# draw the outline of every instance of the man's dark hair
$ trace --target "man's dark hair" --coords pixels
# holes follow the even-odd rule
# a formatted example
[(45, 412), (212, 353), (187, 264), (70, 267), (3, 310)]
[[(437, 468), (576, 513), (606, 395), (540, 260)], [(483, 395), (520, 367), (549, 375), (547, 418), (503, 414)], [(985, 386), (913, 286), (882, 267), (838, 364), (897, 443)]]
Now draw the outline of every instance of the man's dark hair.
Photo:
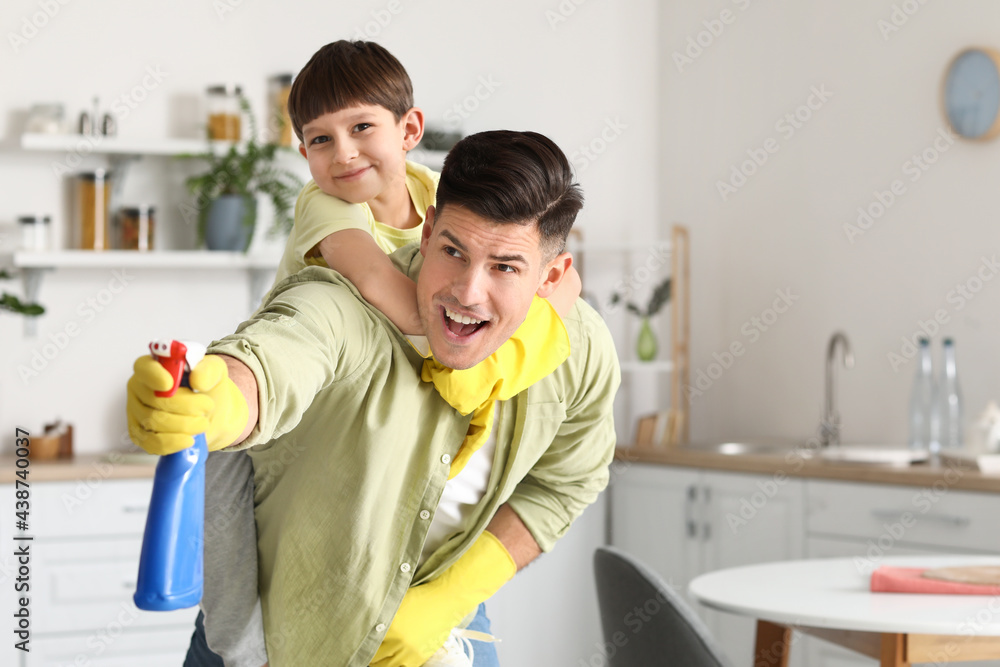
[(465, 137), (451, 149), (444, 162), (436, 197), (436, 207), (439, 213), (451, 205), (463, 207), (481, 218), (498, 223), (532, 224), (537, 221), (543, 260), (548, 262), (564, 250), (568, 234), (583, 203), (583, 195), (580, 186), (574, 182), (570, 165), (564, 153), (548, 138), (538, 133), (498, 130), (478, 133)]
[(304, 125), (324, 114), (363, 104), (382, 106), (392, 112), (398, 122), (413, 105), (412, 83), (402, 64), (383, 47), (373, 42), (340, 40), (323, 46), (311, 58), (295, 78), (289, 94), (288, 109), (293, 128), (300, 142)]

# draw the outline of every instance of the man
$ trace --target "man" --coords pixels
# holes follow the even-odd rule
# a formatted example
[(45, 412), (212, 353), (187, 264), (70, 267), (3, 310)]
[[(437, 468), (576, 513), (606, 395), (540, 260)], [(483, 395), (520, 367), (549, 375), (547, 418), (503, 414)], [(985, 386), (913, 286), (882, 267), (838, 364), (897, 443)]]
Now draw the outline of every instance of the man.
[[(429, 210), (420, 245), (399, 250), (393, 261), (417, 282), (418, 311), (435, 364), (420, 354), (423, 341), (408, 339), (334, 270), (310, 266), (275, 288), (262, 308), (234, 334), (212, 345), (209, 356), (192, 373), (191, 386), (200, 393), (178, 392), (179, 400), (153, 398), (160, 381), (141, 358), (130, 386), (130, 433), (151, 452), (175, 451), (190, 443), (190, 434), (206, 431), (211, 450), (237, 443), (253, 457), (260, 589), (269, 662), (274, 667), (311, 664), (392, 667), (417, 667), (440, 648), (455, 627), (482, 613), (482, 604), (516, 572), (552, 546), (606, 485), (615, 439), (611, 408), (619, 380), (616, 352), (603, 321), (580, 299), (557, 329), (537, 334), (556, 337), (549, 359), (566, 360), (525, 391), (507, 396), (500, 381), (482, 391), (475, 411), (465, 408), (470, 388), (451, 384), (450, 369), (469, 369), (490, 356), (558, 286), (572, 262), (564, 243), (583, 201), (565, 156), (548, 138), (535, 133), (498, 131), (468, 136), (452, 149), (442, 172), (435, 209)], [(476, 420), (483, 410), (496, 410), (486, 443), (469, 452)]]

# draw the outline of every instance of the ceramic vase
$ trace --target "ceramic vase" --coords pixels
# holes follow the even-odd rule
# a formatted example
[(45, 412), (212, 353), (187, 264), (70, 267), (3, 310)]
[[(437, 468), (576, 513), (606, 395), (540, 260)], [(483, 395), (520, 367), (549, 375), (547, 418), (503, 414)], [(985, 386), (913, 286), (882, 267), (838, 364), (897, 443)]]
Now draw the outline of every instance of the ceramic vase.
[(641, 323), (637, 343), (636, 353), (639, 360), (644, 361), (651, 361), (655, 359), (658, 351), (658, 346), (655, 334), (653, 331), (648, 317), (643, 317)]
[(253, 209), (252, 214), (256, 215), (256, 202), (254, 198), (241, 195), (222, 195), (213, 201), (207, 215), (205, 233), (205, 244), (209, 250), (232, 251), (246, 251), (250, 241), (252, 228), (244, 223), (247, 207)]

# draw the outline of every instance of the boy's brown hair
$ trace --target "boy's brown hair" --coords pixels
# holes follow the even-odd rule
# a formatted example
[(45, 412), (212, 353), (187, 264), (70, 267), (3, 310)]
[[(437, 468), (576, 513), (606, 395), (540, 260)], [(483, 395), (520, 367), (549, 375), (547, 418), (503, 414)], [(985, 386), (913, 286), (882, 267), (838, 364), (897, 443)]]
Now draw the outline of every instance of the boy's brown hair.
[(323, 46), (315, 53), (295, 78), (289, 94), (288, 109), (293, 128), (299, 140), (303, 139), (302, 129), (304, 125), (324, 114), (363, 104), (382, 106), (392, 112), (398, 122), (413, 105), (412, 83), (406, 71), (397, 59), (383, 47), (373, 42), (340, 40)]
[(583, 203), (583, 194), (579, 185), (574, 182), (572, 170), (566, 156), (551, 139), (538, 133), (496, 130), (466, 136), (451, 149), (444, 162), (436, 195), (436, 206), (439, 213), (451, 205), (461, 206), (482, 218), (496, 223), (537, 224), (540, 236), (540, 248), (544, 262), (548, 262), (564, 251), (568, 234)]

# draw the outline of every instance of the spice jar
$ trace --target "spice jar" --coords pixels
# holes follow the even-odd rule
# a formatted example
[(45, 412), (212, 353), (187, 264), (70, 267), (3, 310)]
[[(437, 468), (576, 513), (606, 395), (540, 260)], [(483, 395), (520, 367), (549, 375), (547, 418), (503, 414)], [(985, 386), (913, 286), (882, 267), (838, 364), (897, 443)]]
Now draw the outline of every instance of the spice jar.
[(230, 84), (209, 87), (207, 91), (208, 109), (208, 136), (210, 140), (239, 141), (241, 134), (241, 115), (240, 100), (242, 96), (241, 87)]
[(147, 205), (141, 205), (136, 207), (125, 207), (119, 210), (117, 221), (119, 229), (119, 237), (118, 248), (125, 250), (149, 251), (153, 249), (154, 217), (154, 208)]
[(98, 169), (93, 172), (77, 174), (77, 241), (78, 248), (88, 250), (104, 250), (109, 248), (109, 219), (110, 175), (105, 169)]
[(40, 251), (47, 250), (49, 245), (50, 216), (43, 216), (28, 215), (18, 217), (18, 221), (21, 232), (21, 248), (25, 250)]
[(293, 76), (289, 74), (280, 74), (271, 77), (268, 81), (269, 101), (269, 118), (268, 125), (270, 132), (270, 141), (281, 146), (292, 146), (293, 134), (291, 122), (288, 111), (288, 102)]

